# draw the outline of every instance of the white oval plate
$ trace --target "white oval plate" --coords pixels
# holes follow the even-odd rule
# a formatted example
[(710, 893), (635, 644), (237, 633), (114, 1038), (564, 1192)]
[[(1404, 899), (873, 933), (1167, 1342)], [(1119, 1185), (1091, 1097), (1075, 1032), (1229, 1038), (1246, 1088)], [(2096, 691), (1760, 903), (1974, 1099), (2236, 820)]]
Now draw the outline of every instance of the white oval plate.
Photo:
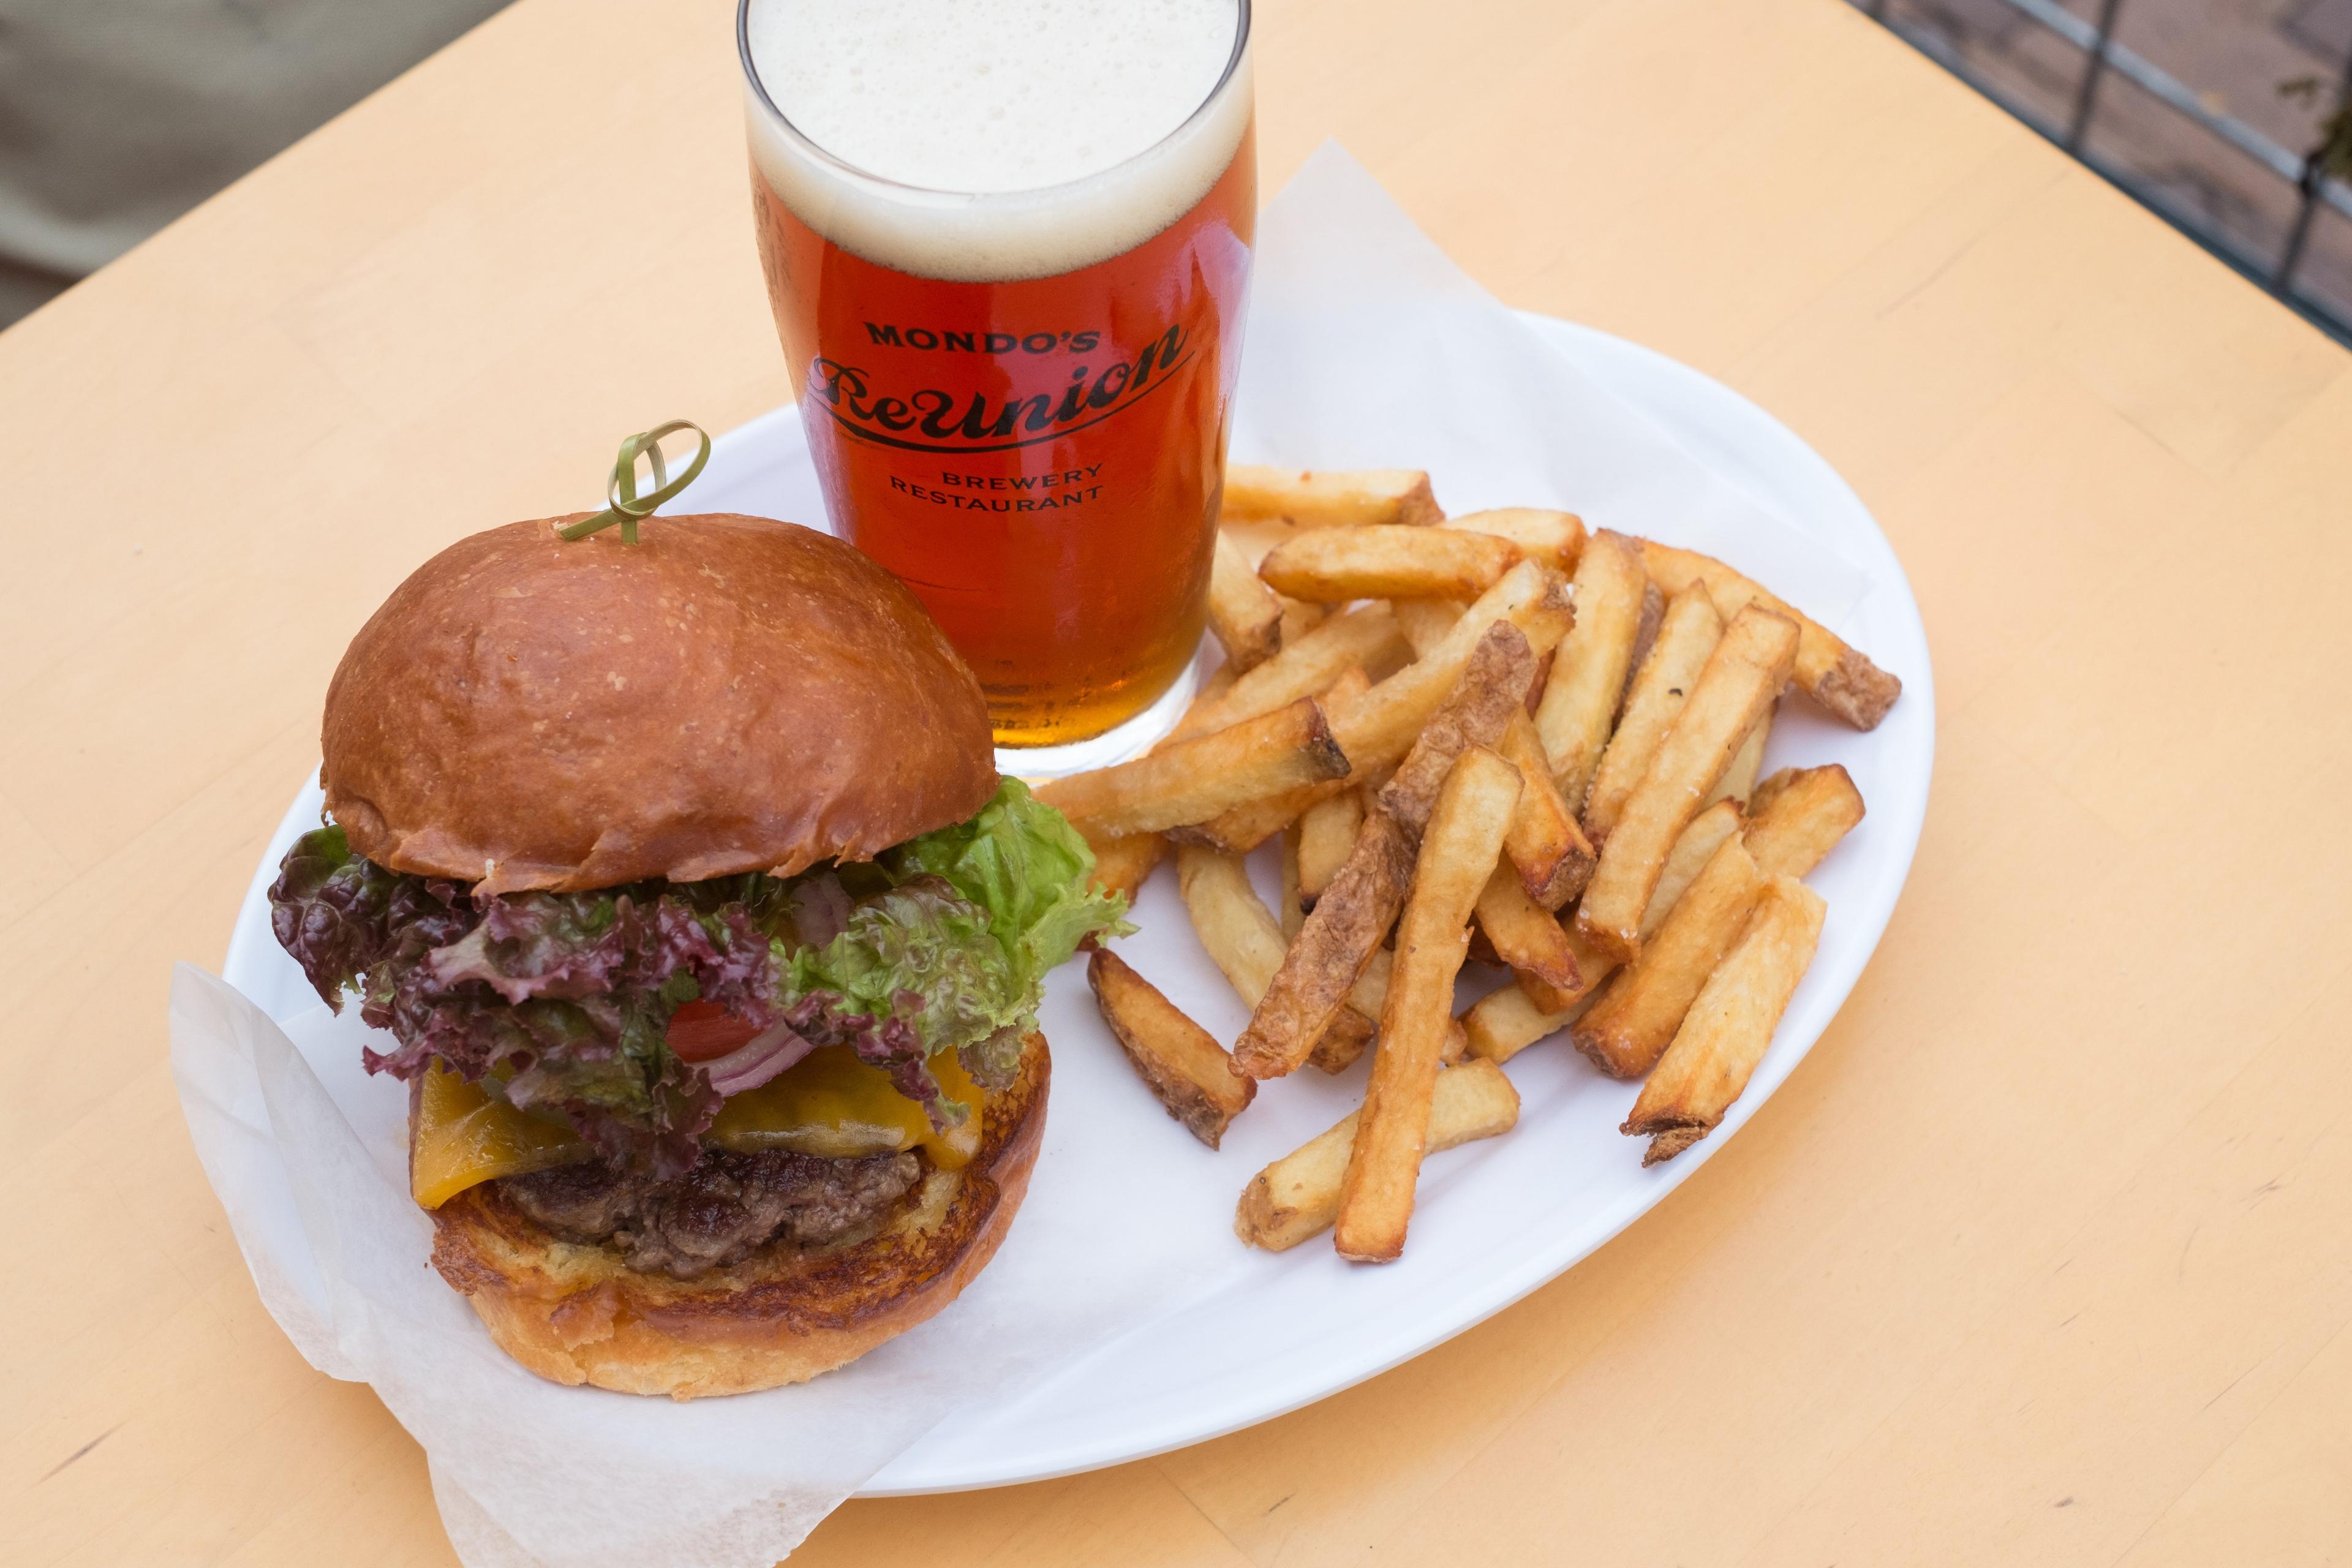
[[(1590, 378), (1654, 420), (1703, 463), (1864, 574), (1869, 589), (1836, 628), (1905, 680), (1904, 696), (1876, 731), (1854, 733), (1796, 699), (1782, 705), (1765, 766), (1843, 763), (1867, 801), (1868, 819), (1810, 879), (1831, 908), (1820, 951), (1747, 1091), (1714, 1135), (1664, 1167), (1640, 1168), (1640, 1143), (1616, 1132), (1638, 1087), (1602, 1079), (1558, 1041), (1525, 1051), (1508, 1068), (1524, 1101), (1514, 1133), (1433, 1158), (1424, 1175), (1406, 1260), (1378, 1270), (1348, 1266), (1315, 1244), (1278, 1256), (1235, 1250), (1236, 1264), (1212, 1291), (1070, 1363), (1017, 1400), (967, 1405), (889, 1463), (859, 1496), (910, 1495), (1037, 1480), (1119, 1463), (1207, 1439), (1279, 1415), (1370, 1377), (1474, 1325), (1571, 1267), (1647, 1210), (1728, 1140), (1788, 1077), (1842, 1005), (1878, 942), (1907, 874), (1927, 806), (1935, 720), (1928, 649), (1916, 606), (1892, 549), (1850, 487), (1793, 433), (1733, 391), (1655, 353), (1587, 328), (1531, 315), (1528, 319)], [(1054, 1117), (1129, 1118), (1134, 1144), (1106, 1179), (1197, 1185), (1202, 1225), (1222, 1227), (1249, 1175), (1347, 1112), (1360, 1096), (1363, 1065), (1333, 1080), (1310, 1072), (1269, 1087), (1213, 1155), (1160, 1114), (1118, 1056), (1073, 964), (1054, 977), (1044, 1020), (1057, 1046)], [(795, 413), (788, 405), (719, 438), (693, 507), (790, 517), (822, 516)], [(1246, 1014), (1196, 943), (1167, 874), (1144, 889), (1124, 952), (1210, 1030), (1230, 1040)], [(270, 937), (265, 891), (291, 838), (320, 819), (315, 781), (293, 804), (257, 869), (232, 936), (224, 977), (281, 1021), (315, 1007), (316, 995)], [(1263, 891), (1272, 892), (1271, 866), (1257, 866)]]

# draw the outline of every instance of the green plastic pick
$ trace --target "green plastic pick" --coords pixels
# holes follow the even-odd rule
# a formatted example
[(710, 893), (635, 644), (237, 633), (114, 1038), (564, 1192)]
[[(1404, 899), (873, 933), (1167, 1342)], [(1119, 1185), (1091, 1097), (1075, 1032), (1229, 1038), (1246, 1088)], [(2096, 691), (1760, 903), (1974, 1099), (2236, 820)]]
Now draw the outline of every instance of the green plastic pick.
[[(624, 544), (638, 543), (638, 521), (683, 491), (702, 471), (713, 449), (709, 436), (691, 421), (677, 419), (630, 437), (621, 445), (608, 484), (608, 507), (604, 511), (558, 530), (559, 537), (567, 541), (579, 541), (617, 523)], [(680, 431), (692, 431), (699, 443), (696, 455), (675, 480), (669, 479), (661, 440)], [(637, 464), (641, 457), (648, 460), (654, 489), (640, 496), (637, 488)]]

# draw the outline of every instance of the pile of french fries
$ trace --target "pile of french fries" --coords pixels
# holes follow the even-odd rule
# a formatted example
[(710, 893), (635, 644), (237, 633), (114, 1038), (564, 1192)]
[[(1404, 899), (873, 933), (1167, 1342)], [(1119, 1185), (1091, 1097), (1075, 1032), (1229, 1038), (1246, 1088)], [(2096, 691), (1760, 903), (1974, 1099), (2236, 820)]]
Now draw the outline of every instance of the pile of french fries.
[[(1263, 1082), (1308, 1067), (1337, 1073), (1373, 1051), (1362, 1107), (1248, 1183), (1234, 1224), (1245, 1242), (1282, 1250), (1329, 1229), (1341, 1257), (1383, 1262), (1402, 1255), (1424, 1155), (1511, 1129), (1519, 1100), (1501, 1064), (1562, 1030), (1601, 1072), (1643, 1082), (1622, 1131), (1647, 1140), (1644, 1165), (1670, 1159), (1708, 1134), (1745, 1089), (1817, 946), (1826, 906), (1801, 879), (1863, 818), (1864, 802), (1837, 764), (1757, 775), (1777, 704), (1790, 684), (1854, 729), (1874, 728), (1901, 692), (1896, 678), (1754, 582), (1708, 556), (1586, 525), (1570, 513), (1517, 508), (1446, 518), (1417, 470), (1306, 474), (1236, 466), (1228, 471), (1208, 613), (1226, 660), (1169, 738), (1144, 757), (1040, 786), (1095, 846), (1098, 881), (1132, 896), (1172, 849), (1180, 891), (1201, 943), (1253, 1014), (1229, 1050), (1110, 951), (1092, 953), (1088, 977), (1112, 1033), (1168, 1111), (1213, 1149)], [(1279, 837), (1283, 907), (1269, 910), (1251, 884), (1244, 857)], [(1472, 959), (1503, 966), (1510, 980), (1454, 1016), (1456, 981)]]

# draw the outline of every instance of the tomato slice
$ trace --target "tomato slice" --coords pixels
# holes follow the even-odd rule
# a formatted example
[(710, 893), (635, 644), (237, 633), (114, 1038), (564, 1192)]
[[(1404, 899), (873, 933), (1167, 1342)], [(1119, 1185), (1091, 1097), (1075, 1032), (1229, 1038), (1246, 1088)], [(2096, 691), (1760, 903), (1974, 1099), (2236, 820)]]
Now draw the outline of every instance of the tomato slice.
[(719, 1059), (748, 1043), (759, 1033), (754, 1026), (739, 1018), (716, 1003), (698, 1000), (683, 1004), (672, 1016), (665, 1037), (669, 1048), (686, 1062), (698, 1063)]

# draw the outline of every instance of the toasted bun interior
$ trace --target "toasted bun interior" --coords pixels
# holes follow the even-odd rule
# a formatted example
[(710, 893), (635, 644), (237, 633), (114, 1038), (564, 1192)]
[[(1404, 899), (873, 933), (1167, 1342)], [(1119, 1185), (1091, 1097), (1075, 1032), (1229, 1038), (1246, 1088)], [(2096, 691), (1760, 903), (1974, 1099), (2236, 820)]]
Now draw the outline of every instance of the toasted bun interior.
[(611, 530), (569, 543), (554, 532), (572, 517), (517, 523), (459, 540), (402, 584), (353, 639), (329, 688), (322, 736), (327, 809), (361, 855), (397, 870), (480, 883), (486, 891), (591, 889), (652, 877), (688, 881), (757, 868), (790, 873), (824, 859), (856, 860), (977, 812), (996, 786), (990, 723), (978, 683), (910, 592), (848, 544), (793, 524), (730, 514), (650, 518), (634, 546)]
[(1043, 1034), (1030, 1034), (1014, 1084), (985, 1102), (980, 1152), (958, 1172), (927, 1169), (907, 1209), (870, 1238), (832, 1249), (802, 1253), (785, 1247), (687, 1281), (630, 1270), (614, 1249), (559, 1241), (501, 1198), (496, 1183), (462, 1192), (435, 1211), (434, 1265), (473, 1305), (497, 1343), (530, 1371), (559, 1383), (683, 1399), (759, 1390), (803, 1381), (843, 1364), (935, 1314), (957, 1297), (992, 1257), (1024, 1194), (1043, 1135), (1051, 1060)]

